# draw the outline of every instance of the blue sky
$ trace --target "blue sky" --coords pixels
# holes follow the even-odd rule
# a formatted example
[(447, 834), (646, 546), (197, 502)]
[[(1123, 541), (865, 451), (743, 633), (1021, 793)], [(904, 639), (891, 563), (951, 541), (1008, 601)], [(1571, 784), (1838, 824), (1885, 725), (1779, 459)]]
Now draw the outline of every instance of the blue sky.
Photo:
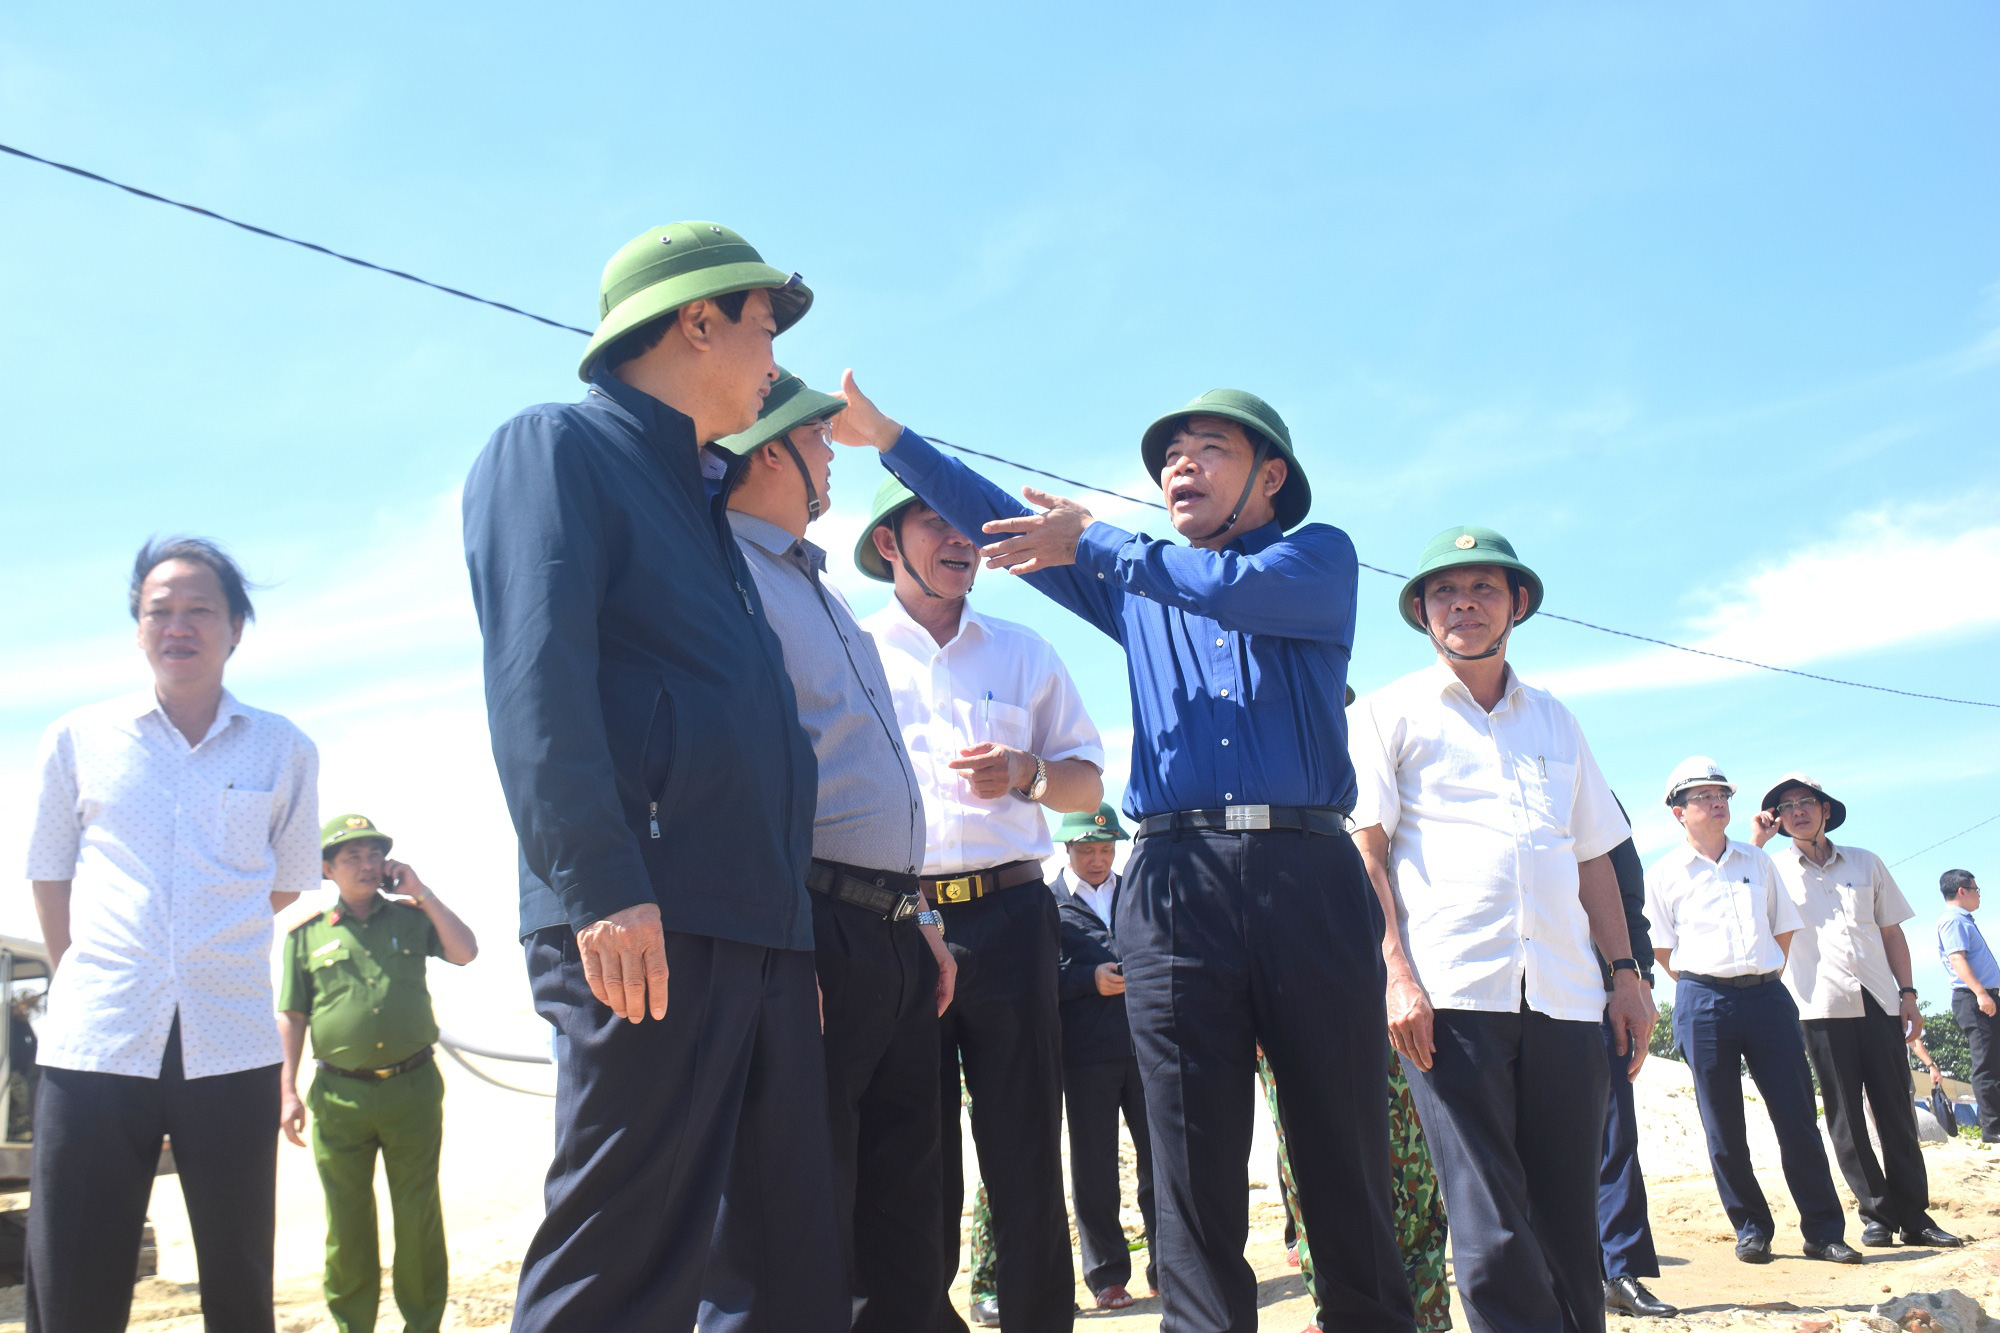
[[(1549, 583), (1549, 609), (1633, 632), (1910, 690), (2000, 701), (1991, 663), (2000, 641), (2000, 160), (2000, 12), (1971, 2), (1889, 11), (1779, 3), (1651, 8), (1562, 3), (1416, 13), (1369, 6), (816, 7), (584, 6), (61, 8), (0, 20), (0, 140), (584, 326), (604, 259), (632, 234), (677, 217), (726, 221), (819, 293), (780, 357), (822, 386), (851, 364), (884, 408), (923, 430), (1141, 495), (1137, 434), (1153, 415), (1219, 384), (1252, 388), (1285, 413), (1315, 485), (1315, 519), (1346, 527), (1370, 563), (1405, 569), (1434, 530), (1468, 520), (1504, 530)], [(295, 716), (322, 744), (326, 809), (368, 809), (487, 937), (489, 958), (440, 989), (448, 1023), (513, 988), (511, 847), (484, 743), (476, 641), (457, 543), (455, 488), (492, 427), (526, 403), (574, 396), (578, 338), (0, 157), (0, 381), (8, 396), (0, 518), (16, 549), (0, 695), (0, 852), (17, 860), (36, 737), (57, 712), (144, 680), (122, 602), (129, 555), (148, 532), (190, 530), (223, 538), (268, 587), (231, 679), (245, 700)], [(1514, 639), (1514, 662), (1572, 703), (1651, 856), (1676, 836), (1657, 791), (1678, 758), (1705, 751), (1753, 789), (1800, 765), (1850, 801), (1849, 836), (1895, 861), (1994, 812), (2000, 714), (1740, 671), (1541, 619)], [(1121, 663), (1107, 642), (993, 575), (974, 595), (1051, 636), (1116, 747), (1130, 736)], [(1426, 663), (1427, 647), (1395, 617), (1392, 581), (1364, 571), (1353, 681), (1364, 691)], [(1945, 867), (1999, 868), (2000, 823), (1897, 868), (1923, 925)], [(842, 552), (877, 477), (872, 458), (842, 456), (823, 543)], [(1919, 982), (1939, 1001), (1944, 981), (1919, 930)], [(25, 892), (0, 899), (0, 930), (29, 925)], [(847, 580), (859, 611), (880, 605), (880, 586)], [(1165, 532), (1134, 506), (1101, 513)]]

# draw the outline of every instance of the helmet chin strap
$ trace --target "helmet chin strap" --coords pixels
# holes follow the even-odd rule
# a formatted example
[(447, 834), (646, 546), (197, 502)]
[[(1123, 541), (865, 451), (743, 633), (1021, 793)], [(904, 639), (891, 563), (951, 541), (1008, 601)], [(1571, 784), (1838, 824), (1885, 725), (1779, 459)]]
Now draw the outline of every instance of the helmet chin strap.
[(946, 600), (932, 589), (915, 570), (903, 548), (900, 537), (900, 528), (901, 516), (897, 515), (895, 519), (888, 525), (896, 552), (903, 569), (916, 584), (924, 595), (934, 600)]
[(1448, 647), (1437, 634), (1430, 629), (1427, 611), (1424, 615), (1425, 631), (1439, 652), (1452, 661), (1466, 662), (1488, 660), (1502, 653), (1515, 625), (1519, 623), (1517, 619), (1511, 620), (1493, 645), (1483, 652), (1472, 654), (1461, 653)]
[(824, 510), (824, 502), (802, 457), (787, 435), (779, 438), (798, 470), (805, 488), (807, 498), (808, 522), (816, 521)]
[(1261, 475), (1261, 469), (1269, 454), (1269, 443), (1260, 438), (1254, 452), (1249, 474), (1233, 509), (1223, 523), (1213, 531), (1195, 540), (1210, 541), (1225, 535), (1235, 526), (1252, 495), (1255, 486)]

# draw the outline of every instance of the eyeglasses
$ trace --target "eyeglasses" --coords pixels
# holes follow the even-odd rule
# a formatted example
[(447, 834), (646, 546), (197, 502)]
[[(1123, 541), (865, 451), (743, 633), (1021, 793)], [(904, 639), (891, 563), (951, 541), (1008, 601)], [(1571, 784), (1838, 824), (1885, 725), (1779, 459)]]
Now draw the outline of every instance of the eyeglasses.
[(1710, 792), (1688, 792), (1680, 794), (1680, 802), (1685, 805), (1727, 806), (1731, 797), (1727, 792), (1712, 791)]
[(1781, 802), (1776, 808), (1780, 815), (1803, 814), (1817, 812), (1820, 806), (1820, 801), (1816, 798), (1801, 798)]

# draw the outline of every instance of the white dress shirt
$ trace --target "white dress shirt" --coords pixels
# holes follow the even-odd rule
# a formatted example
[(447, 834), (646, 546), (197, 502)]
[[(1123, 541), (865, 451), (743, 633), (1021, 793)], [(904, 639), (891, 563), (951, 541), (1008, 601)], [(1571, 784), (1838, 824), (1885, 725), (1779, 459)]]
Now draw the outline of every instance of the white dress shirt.
[(1419, 981), (1436, 1008), (1490, 1012), (1515, 1012), (1522, 1004), (1558, 1020), (1599, 1022), (1606, 997), (1580, 892), (1579, 864), (1606, 854), (1631, 834), (1572, 713), (1547, 692), (1524, 684), (1510, 669), (1505, 694), (1489, 714), (1445, 665), (1438, 662), (1360, 699), (1348, 710), (1349, 746), (1357, 781), (1356, 829), (1379, 825), (1387, 836), (1399, 929)]
[(1115, 873), (1108, 875), (1103, 884), (1093, 887), (1079, 878), (1071, 879), (1069, 870), (1060, 872), (1051, 887), (1059, 899), (1065, 891), (1089, 908), (1109, 930), (1113, 921), (1113, 911), (1119, 876)]
[(1671, 949), (1669, 965), (1676, 973), (1691, 972), (1718, 978), (1778, 973), (1784, 966), (1784, 953), (1774, 937), (1799, 930), (1802, 923), (1769, 855), (1750, 845), (1729, 838), (1720, 860), (1712, 862), (1685, 840), (1653, 864), (1646, 872), (1646, 908), (1655, 947)]
[(179, 1014), (183, 1072), (189, 1078), (216, 1076), (280, 1062), (270, 964), (273, 929), (270, 893), (314, 890), (321, 883), (316, 749), (298, 727), (279, 715), (245, 707), (225, 691), (214, 723), (198, 745), (190, 746), (148, 692), (77, 710), (50, 726), (41, 748), (39, 800), (29, 844), (28, 879), (71, 882), (70, 943), (50, 986), (37, 1060), (52, 1067), (157, 1079), (171, 1025)]
[(1082, 759), (1102, 770), (1105, 759), (1100, 739), (1062, 662), (1047, 641), (1026, 626), (980, 614), (967, 602), (958, 633), (941, 648), (892, 596), (887, 606), (862, 622), (876, 640), (891, 688), (905, 747), (923, 794), (927, 839), (923, 876), (955, 876), (1023, 859), (1044, 860), (1053, 848), (1040, 805), (1011, 790), (992, 800), (980, 800), (950, 764), (964, 749), (987, 740), (1033, 753), (1045, 760)]
[(1870, 851), (1835, 844), (1826, 866), (1817, 866), (1789, 841), (1768, 853), (1803, 927), (1792, 939), (1783, 979), (1795, 997), (1802, 1019), (1862, 1018), (1864, 990), (1890, 1016), (1899, 1011), (1898, 986), (1889, 965), (1881, 931), (1915, 915), (1882, 860)]

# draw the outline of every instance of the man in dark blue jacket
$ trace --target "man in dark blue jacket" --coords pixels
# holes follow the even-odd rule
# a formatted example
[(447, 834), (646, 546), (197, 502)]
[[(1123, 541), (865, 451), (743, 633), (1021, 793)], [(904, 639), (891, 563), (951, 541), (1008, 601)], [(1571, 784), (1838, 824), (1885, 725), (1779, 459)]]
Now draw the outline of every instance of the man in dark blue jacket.
[(1061, 943), (1058, 976), (1073, 1204), (1086, 1284), (1100, 1309), (1119, 1309), (1132, 1305), (1130, 1254), (1119, 1217), (1120, 1195), (1118, 1122), (1121, 1111), (1133, 1140), (1137, 1166), (1137, 1199), (1147, 1239), (1147, 1287), (1156, 1287), (1153, 1239), (1155, 1217), (1150, 1140), (1143, 1088), (1126, 1011), (1122, 958), (1111, 927), (1120, 885), (1112, 867), (1115, 845), (1127, 837), (1113, 806), (1106, 802), (1094, 813), (1078, 812), (1065, 816), (1055, 837), (1065, 847), (1070, 866), (1050, 885), (1058, 903)]
[[(514, 1328), (603, 1331), (774, 1328), (816, 1333), (849, 1326), (835, 1207), (807, 891), (817, 772), (778, 645), (723, 511), (704, 491), (699, 446), (752, 424), (777, 374), (771, 341), (805, 312), (812, 295), (725, 227), (682, 222), (644, 233), (615, 254), (603, 276), (600, 326), (583, 355), (584, 399), (528, 408), (500, 427), (473, 467), (464, 490), (465, 548), (484, 641), (486, 695), (495, 761), (521, 846), (521, 929), (537, 1010), (556, 1029), (557, 1145), (546, 1188), (546, 1215), (523, 1261)], [(710, 1268), (712, 1245), (732, 1260)]]

